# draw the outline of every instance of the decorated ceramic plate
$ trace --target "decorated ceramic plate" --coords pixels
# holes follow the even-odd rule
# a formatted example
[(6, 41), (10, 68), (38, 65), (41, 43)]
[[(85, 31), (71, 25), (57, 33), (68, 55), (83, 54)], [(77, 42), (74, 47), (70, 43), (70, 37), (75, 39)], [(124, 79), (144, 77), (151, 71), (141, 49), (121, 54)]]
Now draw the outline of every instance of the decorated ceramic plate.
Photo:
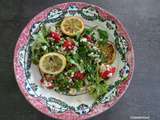
[(97, 6), (81, 2), (70, 2), (68, 3), (62, 3), (46, 9), (33, 18), (26, 26), (20, 35), (14, 51), (14, 69), (17, 82), (21, 91), (25, 97), (36, 109), (49, 116), (54, 118), (67, 120), (80, 119), (86, 119), (96, 115), (112, 107), (121, 97), (125, 92), (130, 82), (133, 73), (134, 65), (134, 56), (132, 44), (128, 34), (119, 20), (107, 11)]

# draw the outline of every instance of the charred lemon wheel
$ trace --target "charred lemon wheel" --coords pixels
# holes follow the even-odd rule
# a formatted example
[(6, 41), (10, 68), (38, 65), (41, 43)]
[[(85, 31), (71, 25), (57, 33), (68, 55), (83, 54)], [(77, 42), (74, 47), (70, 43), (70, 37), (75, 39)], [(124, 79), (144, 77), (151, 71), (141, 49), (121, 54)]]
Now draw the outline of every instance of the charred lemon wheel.
[(106, 60), (108, 64), (112, 64), (114, 61), (116, 57), (116, 51), (114, 46), (112, 42), (108, 42), (107, 45), (100, 46), (100, 48), (103, 53), (106, 57)]
[(69, 36), (74, 36), (78, 34), (78, 33), (82, 33), (84, 29), (84, 25), (83, 21), (80, 17), (74, 16), (70, 16), (72, 17), (68, 17), (64, 18), (64, 19), (61, 24), (61, 29), (63, 33)]
[(42, 72), (55, 75), (61, 73), (64, 69), (66, 65), (66, 58), (61, 54), (54, 52), (50, 52), (52, 53), (48, 53), (42, 56), (40, 59), (39, 63), (39, 67)]

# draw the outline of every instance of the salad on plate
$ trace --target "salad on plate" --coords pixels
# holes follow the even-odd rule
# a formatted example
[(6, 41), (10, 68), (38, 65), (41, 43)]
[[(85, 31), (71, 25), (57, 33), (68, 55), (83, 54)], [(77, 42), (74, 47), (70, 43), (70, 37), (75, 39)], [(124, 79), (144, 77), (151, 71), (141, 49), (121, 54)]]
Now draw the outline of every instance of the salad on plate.
[(62, 94), (76, 96), (74, 95), (79, 95), (85, 93), (89, 93), (89, 95), (96, 99), (106, 94), (108, 91), (109, 84), (108, 79), (112, 77), (115, 73), (117, 69), (113, 64), (115, 60), (116, 56), (116, 52), (114, 43), (112, 43), (109, 39), (107, 31), (102, 29), (95, 25), (91, 27), (86, 25), (81, 17), (75, 16), (67, 17), (55, 24), (43, 24), (41, 28), (38, 32), (34, 37), (34, 41), (31, 47), (32, 57), (32, 63), (38, 66), (39, 70), (41, 74), (42, 78), (39, 82), (41, 83), (42, 87), (52, 90), (52, 89)]

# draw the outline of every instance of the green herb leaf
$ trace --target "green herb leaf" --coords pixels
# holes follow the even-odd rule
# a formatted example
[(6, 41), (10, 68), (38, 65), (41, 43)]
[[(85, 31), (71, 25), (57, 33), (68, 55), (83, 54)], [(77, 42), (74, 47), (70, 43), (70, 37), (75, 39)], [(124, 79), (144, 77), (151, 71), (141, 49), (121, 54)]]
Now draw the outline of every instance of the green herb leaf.
[(43, 37), (45, 37), (49, 35), (49, 31), (50, 30), (46, 29), (47, 28), (43, 25), (41, 28), (40, 32), (42, 33)]
[(44, 26), (43, 25), (41, 29), (37, 34), (33, 35), (33, 38), (31, 38), (35, 40), (32, 45), (31, 49), (32, 55), (32, 61), (34, 64), (38, 64), (40, 57), (44, 54), (48, 52), (49, 44), (45, 36), (48, 35), (48, 32)]
[(33, 44), (31, 49), (32, 55), (32, 61), (34, 64), (38, 64), (39, 62), (40, 57), (44, 54), (48, 52), (48, 46), (45, 42), (38, 40), (36, 40)]
[(83, 82), (85, 81), (77, 80), (75, 81), (74, 82), (73, 88), (77, 89), (75, 90), (80, 90), (80, 88), (82, 88), (84, 83)]
[(79, 33), (77, 33), (76, 37), (75, 35), (75, 40), (78, 42), (80, 42), (81, 34)]
[(89, 89), (89, 94), (95, 98), (96, 99), (100, 98), (102, 96), (108, 92), (108, 85), (106, 84), (102, 84), (98, 83), (100, 84), (96, 84), (89, 86), (88, 91)]
[(88, 35), (92, 33), (93, 31), (93, 29), (91, 28), (85, 28), (83, 33), (82, 36)]
[(98, 44), (103, 45), (107, 43), (108, 39), (108, 35), (107, 31), (101, 29), (97, 29), (97, 30), (99, 34), (100, 39), (98, 43)]
[(69, 87), (68, 86), (70, 85), (69, 81), (64, 74), (60, 74), (58, 75), (56, 80), (53, 80), (53, 81), (56, 87), (57, 86), (58, 86), (60, 91), (65, 92), (63, 91), (67, 91)]

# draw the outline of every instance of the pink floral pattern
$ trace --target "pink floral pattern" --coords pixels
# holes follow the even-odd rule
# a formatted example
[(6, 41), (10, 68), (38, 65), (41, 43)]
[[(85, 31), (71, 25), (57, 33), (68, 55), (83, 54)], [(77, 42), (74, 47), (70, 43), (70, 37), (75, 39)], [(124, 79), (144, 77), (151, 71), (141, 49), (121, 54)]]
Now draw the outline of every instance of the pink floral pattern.
[(69, 3), (64, 3), (56, 5), (57, 6), (50, 7), (46, 9), (33, 18), (26, 26), (20, 35), (20, 36), (17, 42), (14, 53), (14, 70), (18, 85), (23, 95), (25, 96), (26, 100), (38, 110), (47, 115), (51, 117), (59, 119), (72, 120), (77, 120), (86, 119), (94, 116), (99, 114), (112, 107), (123, 95), (128, 87), (129, 84), (131, 80), (134, 69), (134, 53), (133, 48), (130, 37), (124, 27), (119, 20), (110, 13), (103, 9), (97, 6), (93, 5), (90, 5), (95, 7), (103, 18), (112, 20), (116, 23), (118, 32), (121, 35), (125, 37), (129, 44), (129, 50), (127, 58), (128, 62), (130, 66), (130, 70), (128, 80), (127, 80), (118, 86), (118, 97), (116, 97), (111, 101), (104, 104), (101, 104), (94, 106), (94, 108), (89, 112), (87, 114), (79, 115), (74, 112), (69, 110), (63, 113), (50, 113), (49, 111), (42, 100), (31, 96), (28, 93), (25, 89), (24, 86), (25, 83), (24, 82), (26, 78), (25, 79), (24, 71), (22, 67), (19, 62), (19, 58), (18, 54), (20, 50), (23, 46), (27, 44), (30, 30), (32, 25), (37, 22), (40, 21), (44, 20), (47, 16), (47, 15), (53, 8), (57, 8), (66, 9), (68, 6), (73, 5), (77, 6), (78, 8), (82, 8), (91, 4), (89, 4), (82, 2), (67, 2)]

